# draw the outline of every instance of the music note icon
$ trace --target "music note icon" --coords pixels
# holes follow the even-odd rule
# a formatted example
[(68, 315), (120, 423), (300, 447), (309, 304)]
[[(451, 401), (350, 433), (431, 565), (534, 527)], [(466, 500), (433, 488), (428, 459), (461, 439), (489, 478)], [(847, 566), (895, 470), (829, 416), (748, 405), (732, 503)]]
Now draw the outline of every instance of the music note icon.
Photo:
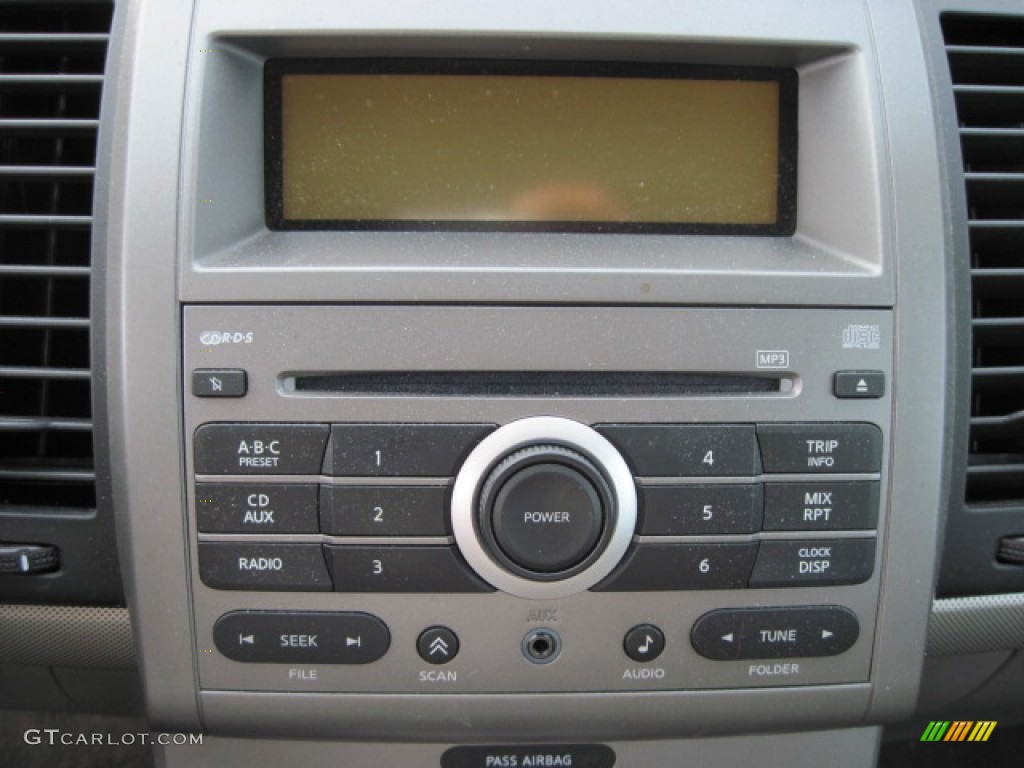
[(639, 646), (637, 650), (641, 654), (647, 654), (655, 640), (649, 635), (645, 635), (645, 641), (643, 645)]

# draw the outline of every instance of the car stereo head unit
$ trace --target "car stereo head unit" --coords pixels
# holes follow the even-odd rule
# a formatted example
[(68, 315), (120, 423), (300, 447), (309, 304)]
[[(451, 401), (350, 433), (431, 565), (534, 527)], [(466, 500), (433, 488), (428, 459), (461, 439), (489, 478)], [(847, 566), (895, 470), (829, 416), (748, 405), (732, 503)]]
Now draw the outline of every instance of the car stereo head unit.
[(942, 330), (944, 278), (929, 259), (943, 248), (934, 179), (922, 148), (933, 127), (927, 103), (905, 98), (906, 67), (880, 55), (876, 39), (918, 29), (909, 6), (835, 2), (813, 9), (726, 1), (695, 14), (641, 0), (642, 13), (610, 6), (470, 3), (284, 4), (200, 0), (131, 7), (151, 29), (172, 29), (192, 52), (179, 71), (141, 47), (148, 68), (115, 81), (132, 90), (132, 137), (111, 138), (118, 184), (101, 185), (136, 214), (123, 237), (110, 237), (114, 264), (108, 345), (124, 369), (111, 369), (111, 400), (125, 411), (113, 448), (131, 476), (113, 480), (130, 524), (122, 530), (154, 719), (237, 734), (408, 741), (664, 737), (851, 725), (913, 705), (928, 614), (943, 444), (942, 406), (923, 394), (944, 383)]

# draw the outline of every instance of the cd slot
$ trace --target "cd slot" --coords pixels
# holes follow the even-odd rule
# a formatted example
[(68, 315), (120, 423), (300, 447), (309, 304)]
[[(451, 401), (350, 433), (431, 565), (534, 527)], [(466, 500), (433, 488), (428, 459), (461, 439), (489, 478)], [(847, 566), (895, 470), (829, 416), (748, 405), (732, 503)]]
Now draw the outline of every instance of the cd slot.
[(761, 375), (737, 373), (587, 371), (386, 371), (382, 372), (288, 372), (279, 376), (279, 390), (285, 395), (300, 396), (457, 397), (546, 398), (621, 398), (714, 396), (719, 395), (785, 395), (794, 392), (794, 379), (791, 374)]

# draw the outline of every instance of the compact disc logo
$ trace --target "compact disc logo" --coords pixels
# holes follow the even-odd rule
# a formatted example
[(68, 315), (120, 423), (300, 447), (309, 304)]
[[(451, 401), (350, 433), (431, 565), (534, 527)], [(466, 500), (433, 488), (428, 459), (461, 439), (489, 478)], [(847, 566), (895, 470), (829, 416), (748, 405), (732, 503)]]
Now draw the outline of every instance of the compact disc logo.
[(255, 335), (251, 332), (231, 332), (203, 331), (199, 337), (200, 343), (204, 346), (214, 346), (224, 344), (252, 344)]

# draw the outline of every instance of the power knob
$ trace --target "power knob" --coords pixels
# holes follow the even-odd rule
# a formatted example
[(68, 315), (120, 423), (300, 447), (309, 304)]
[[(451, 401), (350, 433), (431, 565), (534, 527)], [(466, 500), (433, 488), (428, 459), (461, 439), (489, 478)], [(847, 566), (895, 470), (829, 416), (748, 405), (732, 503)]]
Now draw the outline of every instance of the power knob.
[(618, 451), (594, 430), (578, 422), (554, 417), (536, 417), (510, 423), (492, 433), (474, 449), (458, 474), (453, 491), (452, 520), (456, 540), (466, 560), (486, 580), (503, 591), (525, 597), (547, 598), (565, 596), (589, 588), (610, 573), (628, 549), (636, 524), (636, 495), (633, 477)]

